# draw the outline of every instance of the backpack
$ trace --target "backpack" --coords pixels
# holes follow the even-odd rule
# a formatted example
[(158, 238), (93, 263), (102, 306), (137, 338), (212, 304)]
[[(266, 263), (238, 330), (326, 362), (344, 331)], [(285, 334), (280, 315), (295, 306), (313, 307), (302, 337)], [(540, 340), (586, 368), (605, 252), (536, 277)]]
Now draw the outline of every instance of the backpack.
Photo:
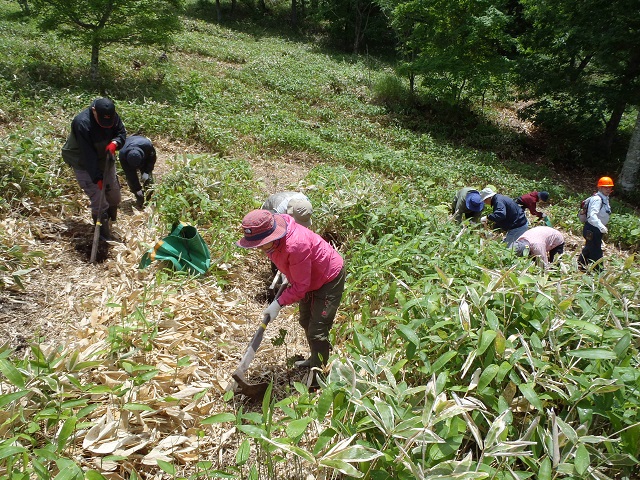
[[(594, 194), (587, 198), (581, 201), (579, 209), (578, 212), (578, 216), (579, 220), (583, 223), (586, 223), (589, 205), (591, 198), (596, 195)], [(601, 209), (604, 205), (605, 204), (601, 204)]]

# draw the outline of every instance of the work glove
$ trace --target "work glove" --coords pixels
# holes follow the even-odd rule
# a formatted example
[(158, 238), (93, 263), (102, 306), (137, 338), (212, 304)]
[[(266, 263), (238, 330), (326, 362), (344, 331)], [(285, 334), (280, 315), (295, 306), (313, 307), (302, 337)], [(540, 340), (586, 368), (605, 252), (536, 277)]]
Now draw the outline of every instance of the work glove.
[(117, 146), (116, 142), (112, 141), (106, 146), (105, 151), (110, 154), (114, 156), (117, 148)]
[(608, 232), (608, 230), (606, 226), (603, 226), (600, 230), (602, 234), (607, 234)]
[(278, 302), (276, 298), (263, 312), (263, 317), (267, 315), (268, 315), (270, 320), (274, 320), (277, 316), (281, 308), (281, 306)]
[(96, 182), (96, 183), (99, 190), (102, 190), (103, 188), (103, 180), (101, 179)]
[(487, 216), (482, 216), (480, 220), (482, 222), (480, 223), (486, 224), (488, 220)]
[(150, 178), (150, 177), (149, 173), (144, 172), (141, 176), (142, 181), (145, 182)]

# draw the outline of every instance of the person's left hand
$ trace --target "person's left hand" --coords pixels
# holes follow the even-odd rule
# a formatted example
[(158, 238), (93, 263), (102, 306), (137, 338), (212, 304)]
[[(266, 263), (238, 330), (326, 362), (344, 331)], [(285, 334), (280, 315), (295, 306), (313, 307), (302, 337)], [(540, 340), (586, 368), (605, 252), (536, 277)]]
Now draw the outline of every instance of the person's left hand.
[(117, 146), (116, 142), (112, 141), (106, 146), (105, 151), (110, 154), (114, 156), (117, 148)]
[(482, 222), (480, 223), (486, 224), (488, 220), (487, 216), (482, 216), (484, 217), (481, 217), (480, 221)]
[(277, 316), (281, 308), (280, 304), (278, 302), (276, 298), (263, 312), (263, 316), (268, 315), (270, 320), (274, 320)]

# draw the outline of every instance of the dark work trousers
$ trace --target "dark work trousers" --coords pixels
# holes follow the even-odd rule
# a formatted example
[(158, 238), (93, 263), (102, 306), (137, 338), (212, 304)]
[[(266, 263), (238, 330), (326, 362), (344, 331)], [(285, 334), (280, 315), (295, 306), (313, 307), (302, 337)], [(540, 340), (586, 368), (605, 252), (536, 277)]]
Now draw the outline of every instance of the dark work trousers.
[(548, 252), (548, 259), (550, 263), (554, 261), (555, 255), (559, 255), (563, 253), (564, 251), (564, 243), (561, 244), (555, 247)]
[(310, 361), (310, 367), (319, 367), (326, 364), (331, 347), (329, 340), (329, 334), (343, 294), (345, 279), (345, 268), (343, 267), (337, 277), (317, 290), (307, 293), (299, 304), (299, 323), (305, 331), (311, 352)]
[(589, 263), (595, 262), (599, 260), (603, 257), (602, 244), (602, 234), (599, 229), (588, 222), (585, 222), (583, 229), (583, 236), (587, 242), (584, 246), (578, 259), (579, 264), (583, 267), (587, 267)]
[(121, 201), (121, 196), (120, 185), (116, 175), (115, 164), (112, 164), (106, 173), (106, 178), (103, 179), (103, 188), (105, 193), (105, 197), (102, 203), (102, 207), (100, 212), (98, 211), (100, 202), (100, 198), (101, 192), (91, 178), (87, 171), (78, 169), (74, 169), (75, 176), (80, 186), (90, 199), (92, 216), (97, 217), (108, 211), (109, 207), (117, 208)]

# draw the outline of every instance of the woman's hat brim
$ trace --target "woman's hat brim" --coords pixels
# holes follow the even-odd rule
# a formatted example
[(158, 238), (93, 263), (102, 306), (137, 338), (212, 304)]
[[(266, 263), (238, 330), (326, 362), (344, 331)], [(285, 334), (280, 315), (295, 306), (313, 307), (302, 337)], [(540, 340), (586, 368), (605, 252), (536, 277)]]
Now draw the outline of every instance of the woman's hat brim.
[(236, 245), (240, 247), (249, 249), (256, 248), (274, 241), (279, 239), (285, 236), (287, 232), (287, 223), (281, 215), (275, 214), (273, 216), (276, 223), (276, 226), (273, 232), (266, 237), (262, 239), (256, 240), (248, 240), (245, 236), (236, 242)]

